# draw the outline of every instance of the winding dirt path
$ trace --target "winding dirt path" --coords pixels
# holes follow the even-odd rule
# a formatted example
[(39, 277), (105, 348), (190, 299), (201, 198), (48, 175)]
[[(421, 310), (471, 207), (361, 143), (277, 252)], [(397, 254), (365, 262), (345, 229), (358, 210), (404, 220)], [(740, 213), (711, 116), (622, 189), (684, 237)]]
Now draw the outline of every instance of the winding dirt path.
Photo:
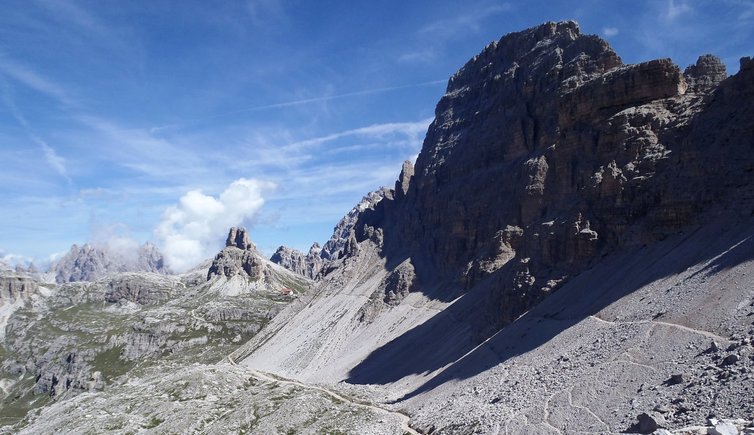
[(352, 405), (368, 409), (379, 413), (388, 414), (396, 417), (400, 420), (402, 432), (414, 435), (424, 435), (409, 426), (410, 417), (400, 412), (391, 410), (374, 405), (355, 401), (347, 397), (341, 395), (331, 390), (318, 386), (305, 384), (295, 380), (282, 378), (278, 376), (273, 377), (268, 374), (246, 366), (239, 366), (230, 355), (227, 358), (230, 364), (234, 366), (242, 367), (248, 371), (254, 377), (259, 380), (281, 384), (292, 385), (308, 389), (319, 391), (337, 400), (345, 402)]
[(697, 329), (678, 324), (654, 320), (626, 321), (611, 321), (603, 319), (595, 315), (591, 315), (588, 317), (599, 322), (615, 325), (626, 324), (641, 324), (660, 325), (678, 329), (688, 332), (704, 336), (708, 338), (726, 343), (730, 343), (732, 339), (721, 336), (709, 331)]

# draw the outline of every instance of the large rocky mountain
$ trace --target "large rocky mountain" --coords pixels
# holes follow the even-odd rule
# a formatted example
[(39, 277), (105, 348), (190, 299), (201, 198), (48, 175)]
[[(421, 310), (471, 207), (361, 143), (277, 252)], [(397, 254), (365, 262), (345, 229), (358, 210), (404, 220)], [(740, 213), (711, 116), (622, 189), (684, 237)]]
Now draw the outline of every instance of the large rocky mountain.
[[(559, 22), (508, 35), (486, 47), (451, 78), (414, 167), (405, 164), (395, 188), (361, 214), (350, 231), (348, 253), (333, 264), (316, 289), (292, 304), (232, 357), (252, 367), (311, 382), (369, 385), (371, 394), (412, 411), (418, 428), (450, 434), (473, 429), (482, 432), (551, 433), (643, 431), (662, 416), (670, 427), (704, 422), (710, 411), (718, 416), (750, 418), (754, 405), (750, 395), (752, 288), (747, 278), (754, 249), (750, 242), (754, 201), (754, 60), (742, 58), (739, 72), (728, 78), (720, 59), (706, 54), (683, 72), (667, 58), (628, 66), (600, 37), (582, 34), (575, 22)], [(632, 426), (641, 412), (663, 415), (642, 417), (643, 426)], [(725, 388), (714, 383), (726, 378)]]
[(156, 246), (148, 242), (131, 250), (115, 249), (106, 245), (101, 245), (84, 244), (83, 246), (73, 245), (70, 251), (50, 266), (50, 271), (54, 276), (54, 280), (59, 283), (82, 281), (94, 281), (111, 273), (124, 272), (135, 272), (170, 273), (169, 269), (162, 254)]

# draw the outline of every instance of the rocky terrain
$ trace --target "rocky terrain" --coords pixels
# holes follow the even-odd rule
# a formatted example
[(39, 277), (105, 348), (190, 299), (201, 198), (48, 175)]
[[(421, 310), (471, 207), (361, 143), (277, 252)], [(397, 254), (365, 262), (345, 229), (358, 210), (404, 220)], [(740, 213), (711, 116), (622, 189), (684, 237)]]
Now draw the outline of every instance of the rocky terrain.
[(270, 261), (298, 274), (314, 280), (320, 278), (320, 272), (326, 275), (331, 269), (329, 265), (344, 255), (347, 251), (349, 244), (353, 243), (353, 230), (354, 226), (363, 212), (381, 200), (389, 190), (383, 187), (368, 194), (342, 218), (334, 228), (331, 237), (322, 248), (318, 243), (314, 243), (307, 254), (292, 248), (281, 245), (271, 257)]
[[(415, 167), (405, 164), (394, 189), (360, 213), (350, 231), (347, 253), (331, 264), (315, 289), (286, 308), (262, 332), (232, 355), (240, 364), (308, 382), (329, 384), (409, 410), (415, 428), (431, 433), (606, 433), (648, 430), (636, 420), (643, 413), (659, 413), (669, 430), (706, 422), (707, 417), (752, 420), (751, 338), (752, 334), (751, 232), (754, 194), (754, 60), (743, 58), (738, 72), (728, 78), (721, 60), (706, 54), (684, 72), (667, 58), (629, 66), (599, 37), (581, 34), (575, 22), (550, 23), (506, 36), (485, 48), (450, 79), (445, 96), (440, 100)], [(714, 340), (722, 350), (708, 352)]]
[(93, 281), (115, 272), (139, 272), (170, 273), (162, 254), (157, 247), (150, 243), (145, 243), (137, 248), (135, 252), (116, 250), (107, 246), (84, 244), (83, 246), (73, 245), (68, 253), (51, 265), (50, 272), (55, 282), (59, 283), (83, 281)]
[(163, 365), (138, 377), (114, 386), (109, 392), (84, 393), (45, 409), (33, 420), (33, 424), (14, 433), (25, 434), (54, 433), (127, 433), (291, 434), (296, 433), (327, 434), (357, 433), (370, 435), (401, 434), (401, 420), (388, 413), (344, 401), (318, 390), (280, 382), (271, 378), (257, 376), (244, 368), (218, 364), (209, 365), (192, 364), (188, 365)]
[(324, 265), (324, 261), (321, 256), (321, 246), (317, 243), (312, 245), (307, 254), (295, 249), (289, 248), (281, 245), (271, 257), (270, 261), (298, 274), (307, 277), (311, 279), (315, 279)]
[[(309, 281), (265, 260), (254, 251), (245, 230), (233, 228), (231, 234), (240, 238), (220, 253), (215, 261), (180, 276), (143, 272), (111, 273), (93, 282), (76, 282), (57, 285), (40, 283), (32, 278), (5, 271), (0, 279), (3, 289), (1, 302), (3, 334), (0, 341), (0, 406), (3, 410), (1, 424), (13, 432), (28, 424), (29, 411), (51, 404), (63, 403), (83, 393), (108, 395), (150, 374), (155, 380), (164, 381), (157, 373), (165, 373), (167, 366), (181, 378), (186, 367), (196, 364), (212, 364), (225, 358), (227, 354), (256, 333), (284, 306), (311, 286)], [(226, 261), (228, 251), (244, 252), (243, 261)], [(207, 274), (213, 269), (220, 268), (233, 279)], [(247, 274), (249, 262), (255, 264), (260, 273)]]
[(332, 239), (306, 254), (282, 246), (269, 262), (260, 256), (244, 229), (232, 228), (222, 251), (215, 258), (181, 277), (139, 272), (111, 274), (94, 282), (44, 286), (17, 272), (4, 272), (5, 337), (0, 348), (3, 432), (299, 433), (528, 434), (627, 433), (725, 434), (754, 433), (754, 116), (754, 60), (742, 58), (739, 71), (729, 77), (720, 59), (708, 54), (683, 70), (666, 58), (628, 66), (600, 37), (582, 34), (576, 22), (548, 23), (508, 35), (484, 48), (450, 79), (415, 165), (405, 162), (394, 187), (370, 193), (335, 227)]

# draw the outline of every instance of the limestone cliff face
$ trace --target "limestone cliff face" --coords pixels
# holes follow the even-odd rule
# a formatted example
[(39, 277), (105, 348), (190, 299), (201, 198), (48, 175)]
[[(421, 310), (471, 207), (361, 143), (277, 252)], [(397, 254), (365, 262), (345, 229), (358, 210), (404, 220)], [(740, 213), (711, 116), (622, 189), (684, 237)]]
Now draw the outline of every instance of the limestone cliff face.
[(326, 242), (321, 251), (320, 257), (327, 262), (336, 260), (343, 257), (347, 251), (349, 244), (352, 244), (354, 226), (359, 219), (366, 210), (372, 208), (384, 198), (386, 194), (391, 194), (388, 189), (381, 188), (365, 195), (359, 203), (342, 218), (334, 228), (331, 238)]
[(324, 265), (324, 261), (321, 256), (321, 248), (318, 243), (314, 243), (307, 254), (297, 250), (281, 245), (271, 257), (270, 261), (279, 265), (293, 272), (311, 279), (315, 279)]
[(12, 304), (19, 301), (24, 301), (30, 298), (33, 294), (37, 293), (39, 286), (37, 281), (31, 278), (26, 274), (21, 274), (8, 271), (0, 271), (0, 307), (7, 304)]
[[(331, 237), (322, 248), (318, 243), (314, 243), (307, 254), (285, 246), (280, 246), (271, 257), (270, 261), (302, 276), (312, 279), (317, 279), (321, 274), (326, 274), (336, 266), (332, 264), (349, 253), (349, 247), (355, 245), (354, 226), (362, 214), (368, 209), (372, 208), (387, 195), (392, 196), (392, 191), (383, 187), (364, 196), (361, 201), (344, 216), (334, 228)], [(403, 169), (407, 167), (413, 168), (410, 162), (406, 162)], [(408, 189), (408, 179), (412, 174), (406, 176), (405, 185)], [(396, 191), (403, 192), (399, 186)]]
[(754, 164), (753, 73), (748, 60), (743, 60), (741, 71), (729, 79), (720, 60), (707, 54), (683, 73), (668, 58), (626, 66), (606, 42), (595, 36), (582, 35), (574, 22), (550, 23), (506, 36), (485, 48), (450, 79), (447, 90), (438, 104), (415, 168), (405, 165), (394, 192), (364, 214), (355, 225), (356, 239), (377, 242), (389, 264), (414, 263), (419, 282), (440, 280), (446, 284), (442, 298), (450, 298), (480, 284), (489, 288), (485, 313), (473, 321), (489, 333), (515, 319), (601, 255), (625, 247), (648, 244), (722, 213), (752, 213)]
[(684, 72), (684, 77), (688, 86), (687, 92), (692, 93), (702, 93), (707, 92), (714, 88), (727, 78), (726, 66), (716, 57), (710, 54), (706, 54), (699, 57), (696, 63), (687, 67)]
[(124, 301), (129, 301), (144, 305), (163, 303), (175, 296), (175, 282), (168, 277), (158, 274), (141, 272), (137, 273), (130, 272), (114, 274), (101, 283), (107, 285), (103, 296), (106, 302), (114, 303)]

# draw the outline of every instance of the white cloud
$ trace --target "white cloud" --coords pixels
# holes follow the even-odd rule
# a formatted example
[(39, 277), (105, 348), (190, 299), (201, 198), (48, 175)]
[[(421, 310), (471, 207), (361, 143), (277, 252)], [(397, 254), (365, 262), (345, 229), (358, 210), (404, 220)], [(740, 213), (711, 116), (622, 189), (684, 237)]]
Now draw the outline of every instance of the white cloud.
[(32, 140), (38, 144), (42, 149), (45, 161), (62, 177), (66, 179), (70, 184), (72, 181), (67, 172), (65, 164), (65, 159), (58, 155), (57, 152), (44, 141), (36, 136), (32, 136)]
[(265, 202), (264, 195), (276, 187), (274, 183), (252, 179), (240, 178), (232, 183), (217, 197), (206, 195), (199, 190), (192, 190), (181, 197), (178, 204), (168, 207), (163, 213), (161, 221), (155, 231), (155, 236), (160, 242), (164, 254), (170, 267), (177, 272), (185, 271), (216, 252), (225, 233), (230, 227), (240, 225), (257, 214)]
[(619, 34), (619, 29), (616, 27), (603, 27), (602, 32), (605, 37), (610, 37), (615, 36)]
[(10, 253), (0, 250), (0, 270), (3, 266), (8, 267), (15, 267), (16, 265), (20, 265), (25, 267), (29, 265), (32, 260), (26, 256)]
[(128, 226), (122, 223), (108, 224), (102, 224), (98, 222), (93, 222), (90, 229), (91, 233), (88, 241), (95, 246), (106, 251), (110, 255), (117, 261), (124, 264), (134, 264), (138, 259), (139, 242), (132, 238), (129, 234)]
[(673, 21), (682, 15), (683, 15), (692, 11), (692, 7), (683, 0), (677, 2), (674, 0), (667, 0), (667, 6), (665, 10), (664, 17), (667, 21)]

